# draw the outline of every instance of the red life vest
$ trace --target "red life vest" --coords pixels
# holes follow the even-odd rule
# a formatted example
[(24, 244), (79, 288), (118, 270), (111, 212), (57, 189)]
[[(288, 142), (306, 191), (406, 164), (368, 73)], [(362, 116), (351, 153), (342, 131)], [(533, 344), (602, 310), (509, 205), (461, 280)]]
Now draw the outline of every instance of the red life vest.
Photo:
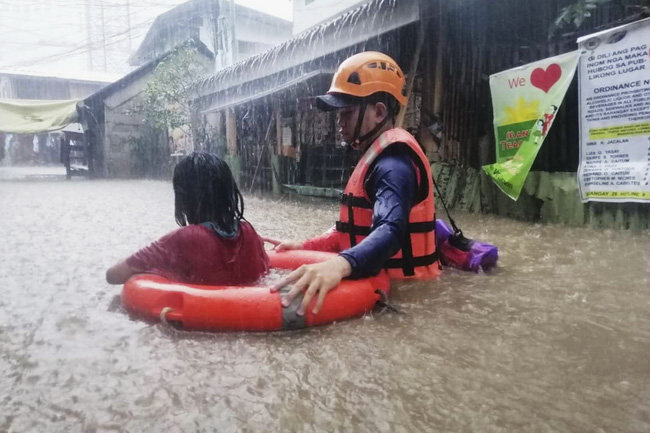
[(371, 165), (382, 152), (394, 143), (403, 143), (413, 151), (413, 162), (419, 177), (417, 193), (409, 215), (408, 234), (402, 242), (400, 251), (389, 260), (385, 266), (391, 278), (407, 278), (430, 279), (436, 278), (440, 273), (435, 242), (435, 222), (434, 217), (435, 209), (432, 176), (428, 159), (413, 136), (402, 128), (393, 128), (382, 133), (368, 149), (355, 168), (347, 184), (341, 201), (340, 216), (336, 224), (337, 231), (341, 233), (339, 241), (341, 250), (355, 246), (371, 233), (372, 228), (373, 206), (364, 188), (364, 183)]

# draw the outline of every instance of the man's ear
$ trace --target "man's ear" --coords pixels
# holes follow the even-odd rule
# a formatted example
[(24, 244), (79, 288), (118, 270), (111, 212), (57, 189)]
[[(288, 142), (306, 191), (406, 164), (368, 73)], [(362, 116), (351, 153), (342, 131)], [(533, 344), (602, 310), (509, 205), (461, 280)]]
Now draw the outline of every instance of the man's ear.
[(387, 115), (388, 117), (388, 108), (383, 102), (379, 102), (375, 104), (374, 105), (375, 115), (379, 121), (383, 120)]

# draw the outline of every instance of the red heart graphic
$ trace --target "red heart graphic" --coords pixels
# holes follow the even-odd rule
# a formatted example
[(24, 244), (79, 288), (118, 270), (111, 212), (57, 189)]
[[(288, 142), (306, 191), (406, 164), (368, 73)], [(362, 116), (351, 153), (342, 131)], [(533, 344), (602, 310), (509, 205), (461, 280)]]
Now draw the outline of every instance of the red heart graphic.
[(548, 66), (546, 70), (540, 68), (536, 68), (532, 73), (530, 77), (530, 81), (533, 86), (538, 88), (542, 90), (546, 93), (550, 90), (555, 83), (559, 80), (562, 74), (561, 67), (555, 63)]

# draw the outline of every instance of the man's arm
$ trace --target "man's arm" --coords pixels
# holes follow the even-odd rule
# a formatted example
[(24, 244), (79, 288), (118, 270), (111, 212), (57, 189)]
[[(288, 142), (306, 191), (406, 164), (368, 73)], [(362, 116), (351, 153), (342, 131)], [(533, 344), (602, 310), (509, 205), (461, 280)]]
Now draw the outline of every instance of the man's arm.
[[(305, 292), (302, 302), (296, 313), (303, 315), (312, 298), (318, 293), (318, 298), (312, 313), (317, 314), (322, 307), (327, 292), (340, 284), (341, 280), (349, 276), (368, 276), (378, 273), (388, 259), (399, 250), (401, 241), (406, 232), (406, 227), (417, 184), (414, 168), (408, 155), (398, 154), (389, 154), (377, 161), (368, 179), (367, 190), (369, 194), (374, 193), (376, 203), (373, 208), (373, 232), (358, 245), (343, 252), (337, 257), (321, 263), (302, 266), (274, 285), (270, 290), (275, 291), (293, 282), (293, 287), (282, 301), (283, 306), (288, 306), (299, 293)], [(390, 250), (382, 251), (383, 247)]]
[[(181, 248), (183, 236), (178, 236), (184, 232), (183, 228), (179, 228), (166, 235), (109, 268), (106, 273), (106, 279), (109, 284), (123, 284), (132, 276), (139, 273), (156, 273), (169, 278), (173, 278), (173, 269), (180, 266), (176, 259), (184, 255), (177, 253)], [(184, 242), (191, 244), (191, 239)]]

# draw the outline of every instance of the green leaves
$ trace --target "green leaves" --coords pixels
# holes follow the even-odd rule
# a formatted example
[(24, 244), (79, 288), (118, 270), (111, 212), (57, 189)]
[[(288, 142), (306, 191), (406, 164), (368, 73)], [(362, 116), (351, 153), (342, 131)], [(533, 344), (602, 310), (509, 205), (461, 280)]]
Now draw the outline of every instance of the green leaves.
[(143, 101), (139, 108), (144, 113), (146, 122), (154, 128), (165, 130), (171, 130), (191, 124), (190, 107), (191, 101), (195, 96), (192, 85), (209, 71), (209, 63), (193, 46), (185, 46), (178, 49), (157, 65), (154, 77), (146, 86)]

